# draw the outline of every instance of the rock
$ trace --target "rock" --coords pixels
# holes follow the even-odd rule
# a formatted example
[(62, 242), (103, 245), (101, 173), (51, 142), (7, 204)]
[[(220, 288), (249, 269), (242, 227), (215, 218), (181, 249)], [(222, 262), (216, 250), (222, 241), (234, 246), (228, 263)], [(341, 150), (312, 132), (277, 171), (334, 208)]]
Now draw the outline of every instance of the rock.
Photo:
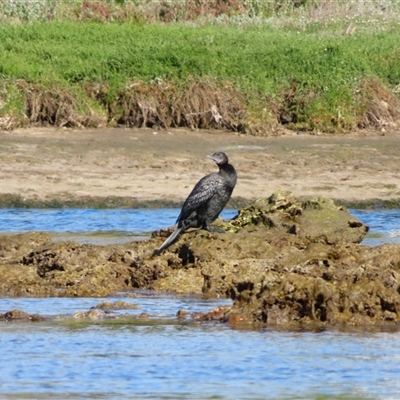
[(123, 301), (117, 301), (113, 302), (102, 302), (91, 308), (93, 309), (112, 310), (133, 309), (138, 309), (139, 307), (138, 305)]
[(89, 319), (94, 320), (103, 319), (107, 317), (107, 315), (105, 312), (97, 310), (91, 309), (91, 310), (84, 312), (79, 311), (74, 314), (73, 317), (73, 318), (78, 319)]
[(181, 310), (183, 309), (179, 310), (178, 311), (176, 314), (177, 318), (180, 320), (186, 319), (189, 315), (189, 312), (186, 310)]
[[(132, 269), (124, 257), (112, 262), (113, 254), (122, 251), (116, 246), (98, 246), (88, 245), (71, 242), (57, 242), (31, 247), (26, 254), (14, 260), (12, 264), (0, 261), (0, 272), (4, 278), (0, 282), (0, 294), (10, 296), (53, 296), (62, 297), (66, 296), (77, 297), (102, 297), (109, 296), (118, 292), (132, 289)], [(12, 240), (25, 241), (23, 237), (12, 237)], [(27, 248), (26, 244), (21, 243), (22, 247)]]
[(220, 306), (208, 312), (201, 312), (193, 313), (191, 318), (195, 321), (210, 321), (221, 320), (226, 317), (225, 316), (227, 312), (232, 308), (228, 306)]
[(283, 275), (278, 271), (268, 272), (260, 276), (258, 281), (248, 282), (247, 286), (235, 286), (233, 313), (240, 312), (250, 317), (253, 322), (275, 325), (291, 325), (296, 322), (303, 325), (328, 324), (347, 324), (358, 325), (383, 324), (387, 322), (399, 322), (400, 302), (400, 263), (399, 246), (391, 244), (377, 247), (345, 246), (335, 248), (333, 252), (327, 252), (322, 258), (329, 261), (321, 263), (317, 259), (311, 260), (301, 270), (294, 268)]
[(49, 235), (44, 233), (32, 232), (27, 233), (14, 235), (0, 235), (0, 262), (14, 262), (20, 257), (28, 252), (33, 248), (45, 245), (51, 243), (51, 239)]
[(47, 319), (46, 318), (38, 314), (29, 314), (21, 310), (15, 309), (14, 309), (2, 314), (0, 314), (0, 319), (3, 319), (7, 321), (24, 321), (37, 322), (44, 321)]
[[(108, 296), (136, 288), (187, 294), (204, 294), (211, 297), (231, 297), (234, 302), (233, 306), (193, 316), (196, 321), (212, 320), (225, 321), (233, 326), (247, 324), (262, 324), (284, 326), (300, 325), (304, 326), (354, 324), (395, 324), (400, 322), (400, 245), (390, 244), (374, 247), (359, 245), (369, 228), (351, 215), (345, 208), (336, 206), (332, 200), (319, 197), (299, 199), (289, 192), (278, 191), (268, 198), (262, 198), (240, 210), (237, 217), (230, 221), (217, 220), (215, 224), (227, 230), (225, 234), (212, 233), (202, 230), (186, 232), (160, 256), (152, 257), (153, 250), (161, 244), (169, 230), (158, 231), (150, 240), (115, 246), (95, 246), (71, 242), (51, 243), (48, 238), (35, 236), (16, 236), (4, 238), (3, 256), (0, 260), (0, 296)], [(97, 318), (102, 315), (93, 311), (93, 315), (82, 315)]]
[(30, 320), (30, 315), (27, 313), (23, 311), (16, 309), (14, 309), (9, 311), (4, 314), (4, 319), (7, 320)]

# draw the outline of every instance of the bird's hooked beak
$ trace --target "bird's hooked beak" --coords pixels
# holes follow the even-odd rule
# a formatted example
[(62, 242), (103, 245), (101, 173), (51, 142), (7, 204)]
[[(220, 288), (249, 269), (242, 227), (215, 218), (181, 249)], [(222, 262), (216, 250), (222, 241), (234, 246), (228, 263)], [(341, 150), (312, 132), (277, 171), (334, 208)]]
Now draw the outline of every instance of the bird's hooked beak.
[(213, 160), (214, 162), (218, 163), (219, 159), (218, 161), (213, 155), (207, 155), (206, 157)]
[(211, 159), (219, 166), (223, 164), (228, 162), (227, 156), (223, 153), (221, 152), (217, 152), (212, 155), (206, 155), (208, 156), (206, 157)]

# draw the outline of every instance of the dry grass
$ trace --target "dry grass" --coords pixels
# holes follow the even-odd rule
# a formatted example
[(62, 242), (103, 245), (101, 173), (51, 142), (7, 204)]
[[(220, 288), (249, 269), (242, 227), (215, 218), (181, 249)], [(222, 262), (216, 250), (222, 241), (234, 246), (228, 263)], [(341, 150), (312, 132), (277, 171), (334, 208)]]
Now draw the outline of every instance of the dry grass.
[(314, 21), (325, 22), (335, 19), (341, 20), (367, 17), (368, 18), (375, 16), (383, 17), (385, 16), (398, 18), (391, 13), (394, 12), (397, 6), (394, 1), (376, 1), (372, 0), (366, 1), (352, 1), (322, 0), (315, 2), (315, 6), (307, 8), (307, 13), (309, 18)]
[[(38, 84), (32, 84), (22, 80), (17, 81), (16, 86), (24, 98), (24, 111), (21, 115), (11, 114), (3, 114), (0, 119), (0, 129), (9, 130), (29, 125), (35, 125), (79, 128), (124, 125), (130, 127), (150, 127), (156, 129), (164, 129), (182, 127), (193, 129), (219, 129), (251, 133), (257, 135), (277, 134), (278, 126), (296, 124), (301, 117), (313, 93), (298, 91), (295, 82), (287, 88), (286, 92), (281, 93), (282, 103), (271, 99), (265, 103), (264, 112), (269, 115), (259, 115), (255, 118), (248, 110), (249, 106), (245, 98), (228, 83), (222, 84), (209, 80), (199, 80), (191, 79), (183, 88), (163, 80), (156, 80), (147, 84), (137, 79), (118, 91), (117, 96), (108, 98), (106, 86), (86, 84), (85, 91), (88, 96), (102, 105), (106, 111), (94, 111), (87, 100), (83, 102), (76, 94), (61, 88), (48, 89)], [(361, 83), (362, 89), (357, 94), (360, 106), (356, 112), (354, 127), (346, 126), (346, 130), (352, 129), (381, 128), (397, 129), (400, 125), (400, 100), (395, 93), (384, 86), (378, 79), (364, 79)]]
[(82, 106), (82, 102), (77, 100), (76, 95), (70, 93), (65, 89), (54, 87), (50, 89), (46, 88), (39, 84), (32, 84), (22, 80), (18, 80), (17, 85), (18, 89), (23, 93), (24, 101), (25, 115), (30, 124), (49, 125), (60, 127), (99, 127), (105, 124), (104, 118), (93, 110), (86, 102), (84, 111), (78, 108)]
[(152, 14), (157, 16), (158, 19), (164, 22), (171, 22), (183, 20), (186, 21), (192, 21), (205, 16), (208, 19), (217, 17), (221, 15), (233, 15), (242, 13), (246, 13), (247, 9), (245, 2), (238, 0), (187, 0), (179, 2), (173, 2), (166, 0), (152, 3), (156, 6)]
[(236, 131), (245, 131), (245, 113), (246, 105), (243, 97), (228, 83), (223, 86), (209, 80), (189, 80), (184, 87), (179, 87), (167, 81), (161, 80), (156, 80), (148, 84), (138, 80), (134, 80), (118, 93), (115, 103), (106, 105), (109, 111), (109, 120), (131, 127), (157, 127), (161, 128), (176, 127), (187, 127), (193, 129), (226, 129)]
[(363, 128), (372, 127), (376, 128), (387, 127), (394, 130), (400, 126), (400, 99), (390, 90), (382, 85), (382, 83), (377, 79), (366, 79), (361, 82), (362, 90), (360, 94), (361, 98), (361, 102), (364, 106), (361, 119), (358, 124), (358, 128)]

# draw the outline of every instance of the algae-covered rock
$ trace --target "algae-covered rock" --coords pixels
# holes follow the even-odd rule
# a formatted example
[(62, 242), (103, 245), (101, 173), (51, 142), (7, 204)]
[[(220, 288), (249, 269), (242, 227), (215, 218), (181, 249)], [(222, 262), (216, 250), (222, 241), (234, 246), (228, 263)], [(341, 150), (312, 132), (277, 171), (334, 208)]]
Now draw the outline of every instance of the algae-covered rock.
[(236, 285), (233, 290), (234, 306), (230, 312), (235, 313), (240, 312), (248, 315), (252, 321), (276, 325), (291, 325), (296, 322), (303, 325), (326, 324), (379, 324), (399, 322), (400, 304), (400, 246), (391, 244), (375, 247), (359, 246), (355, 245), (339, 246), (331, 250), (319, 251), (319, 257), (310, 259), (286, 269), (270, 270), (259, 276), (257, 280), (247, 282), (247, 286), (243, 285)]
[[(108, 296), (122, 290), (132, 289), (130, 259), (126, 255), (117, 260), (116, 253), (132, 253), (128, 249), (124, 251), (112, 246), (98, 246), (69, 242), (57, 242), (36, 246), (24, 255), (16, 259), (11, 263), (7, 261), (0, 262), (0, 273), (3, 278), (0, 282), (0, 294), (10, 296), (56, 296), (91, 297)], [(11, 237), (15, 241), (24, 241), (25, 237)]]
[[(176, 266), (173, 268), (196, 268), (201, 270), (204, 278), (203, 293), (215, 296), (230, 296), (236, 282), (259, 277), (267, 267), (281, 270), (306, 261), (315, 257), (316, 245), (325, 245), (330, 249), (335, 245), (361, 242), (369, 228), (349, 214), (345, 208), (336, 206), (330, 199), (312, 198), (301, 201), (294, 197), (292, 193), (279, 191), (268, 198), (260, 199), (240, 211), (237, 217), (230, 221), (217, 221), (218, 225), (226, 230), (226, 234), (216, 234), (200, 230), (183, 234), (175, 245), (170, 247), (155, 263)], [(177, 271), (168, 272), (169, 280), (178, 275)], [(160, 275), (157, 280), (165, 278)]]
[(23, 236), (3, 237), (0, 246), (0, 296), (107, 296), (136, 288), (187, 294), (202, 294), (214, 297), (231, 297), (234, 301), (233, 307), (220, 311), (212, 317), (233, 323), (240, 322), (289, 326), (296, 325), (357, 324), (398, 324), (400, 317), (400, 246), (395, 244), (372, 247), (359, 245), (369, 228), (351, 215), (345, 208), (336, 206), (332, 200), (321, 197), (298, 199), (289, 192), (278, 191), (269, 197), (260, 199), (240, 210), (237, 217), (230, 221), (217, 220), (215, 224), (226, 229), (226, 234), (212, 233), (200, 229), (186, 232), (160, 256), (153, 256), (153, 250), (159, 246), (172, 229), (157, 231), (150, 240), (111, 246), (97, 246), (72, 242), (52, 243), (47, 236)]
[(249, 206), (241, 210), (236, 218), (225, 225), (227, 230), (236, 232), (245, 229), (251, 232), (258, 228), (269, 231), (274, 235), (278, 233), (291, 234), (302, 239), (304, 243), (319, 242), (330, 244), (345, 243), (360, 243), (369, 229), (365, 225), (349, 214), (346, 208), (336, 206), (332, 200), (321, 197), (313, 197), (301, 201), (293, 196), (292, 192), (278, 191), (269, 197), (257, 200)]
[(34, 248), (47, 244), (51, 243), (51, 239), (49, 235), (44, 233), (38, 232), (28, 232), (28, 233), (13, 235), (0, 235), (0, 262), (12, 262), (30, 251)]

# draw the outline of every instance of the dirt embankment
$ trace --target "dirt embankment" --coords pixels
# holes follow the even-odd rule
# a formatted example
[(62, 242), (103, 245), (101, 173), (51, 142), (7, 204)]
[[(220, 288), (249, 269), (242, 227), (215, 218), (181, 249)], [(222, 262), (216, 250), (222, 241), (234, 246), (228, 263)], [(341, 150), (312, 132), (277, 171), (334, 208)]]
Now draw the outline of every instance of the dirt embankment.
[(238, 172), (238, 183), (233, 194), (231, 205), (242, 206), (257, 198), (268, 196), (277, 189), (291, 190), (296, 196), (319, 195), (343, 201), (347, 204), (375, 203), (379, 201), (394, 202), (400, 200), (400, 176), (398, 172), (400, 161), (400, 132), (373, 132), (340, 136), (314, 136), (287, 131), (285, 135), (277, 137), (258, 137), (224, 132), (174, 131), (154, 131), (147, 129), (131, 129), (75, 130), (33, 128), (0, 133), (0, 167), (1, 173), (0, 206), (100, 206), (104, 207), (179, 206), (184, 200), (193, 186), (202, 176), (215, 170), (215, 166), (205, 156), (218, 150), (225, 151)]
[(392, 325), (400, 322), (400, 245), (391, 244), (374, 247), (359, 245), (369, 228), (349, 214), (345, 208), (336, 206), (332, 200), (320, 197), (310, 197), (301, 201), (289, 192), (279, 191), (269, 197), (260, 199), (241, 210), (237, 218), (230, 221), (219, 220), (215, 223), (226, 230), (225, 235), (198, 230), (185, 233), (160, 256), (152, 256), (153, 250), (159, 246), (169, 232), (157, 232), (148, 241), (109, 246), (86, 245), (72, 242), (54, 243), (44, 234), (32, 234), (2, 237), (0, 241), (0, 295), (8, 296), (107, 296), (136, 288), (174, 292), (180, 294), (202, 294), (214, 297), (231, 297), (234, 301), (233, 307), (202, 315), (201, 319), (215, 319), (232, 323), (264, 324), (291, 327), (300, 325), (308, 327), (336, 325)]

